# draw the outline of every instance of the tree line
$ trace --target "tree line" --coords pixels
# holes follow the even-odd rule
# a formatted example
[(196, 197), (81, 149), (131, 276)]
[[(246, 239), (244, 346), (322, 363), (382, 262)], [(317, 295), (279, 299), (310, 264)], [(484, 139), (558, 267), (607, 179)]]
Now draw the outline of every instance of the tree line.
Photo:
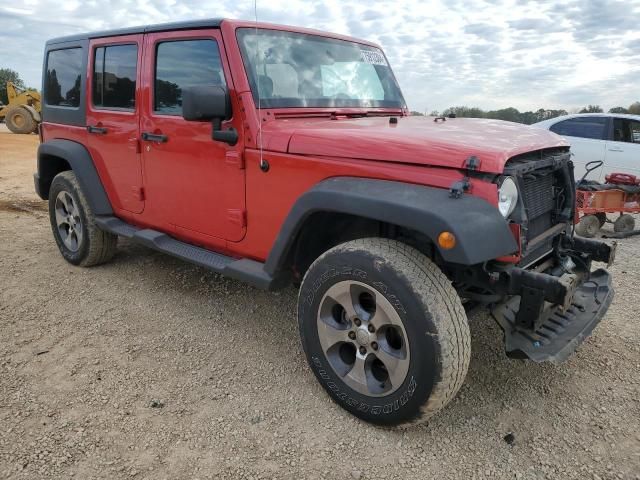
[(6, 89), (6, 83), (10, 81), (14, 83), (18, 88), (24, 89), (25, 85), (23, 81), (17, 72), (8, 68), (0, 68), (0, 104), (8, 104), (8, 97)]
[[(541, 108), (535, 111), (531, 111), (521, 112), (517, 109), (513, 107), (495, 110), (486, 111), (477, 107), (457, 106), (448, 108), (441, 112), (433, 111), (428, 115), (435, 116), (446, 116), (455, 115), (456, 117), (479, 118), (496, 119), (526, 124), (528, 125), (560, 116), (570, 113), (563, 109), (547, 109)], [(635, 102), (628, 107), (614, 107), (609, 109), (608, 113), (616, 113), (633, 114), (640, 115), (640, 102)], [(590, 105), (571, 113), (602, 113), (605, 111), (598, 105)], [(423, 112), (411, 111), (410, 115), (424, 116)]]

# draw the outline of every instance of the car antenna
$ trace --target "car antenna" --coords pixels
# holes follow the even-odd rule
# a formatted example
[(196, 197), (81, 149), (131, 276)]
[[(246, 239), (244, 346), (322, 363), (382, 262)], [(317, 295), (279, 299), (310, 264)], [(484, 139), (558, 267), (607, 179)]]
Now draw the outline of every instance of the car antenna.
[[(257, 79), (256, 85), (258, 101), (258, 133), (259, 163), (260, 169), (264, 172), (269, 171), (269, 164), (263, 157), (262, 125), (263, 121), (261, 113), (261, 103), (260, 82), (258, 76)], [(260, 49), (258, 27), (257, 0), (254, 0), (255, 35), (256, 37), (256, 58), (260, 59)], [(264, 68), (266, 69), (266, 64)]]

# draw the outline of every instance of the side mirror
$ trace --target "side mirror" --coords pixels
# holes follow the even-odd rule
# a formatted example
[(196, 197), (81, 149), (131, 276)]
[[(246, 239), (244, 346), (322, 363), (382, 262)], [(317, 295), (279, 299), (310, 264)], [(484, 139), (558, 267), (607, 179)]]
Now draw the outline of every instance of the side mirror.
[(192, 121), (205, 121), (217, 119), (221, 120), (231, 118), (231, 108), (229, 95), (227, 91), (224, 87), (217, 85), (202, 85), (198, 86), (187, 87), (182, 90), (182, 115), (185, 120)]
[(199, 86), (187, 87), (182, 90), (182, 115), (185, 120), (192, 121), (212, 121), (212, 139), (218, 141), (222, 141), (231, 145), (235, 145), (238, 140), (238, 132), (232, 127), (226, 130), (221, 130), (221, 121), (230, 119), (232, 111), (231, 106), (230, 96), (226, 88), (218, 85), (203, 85)]

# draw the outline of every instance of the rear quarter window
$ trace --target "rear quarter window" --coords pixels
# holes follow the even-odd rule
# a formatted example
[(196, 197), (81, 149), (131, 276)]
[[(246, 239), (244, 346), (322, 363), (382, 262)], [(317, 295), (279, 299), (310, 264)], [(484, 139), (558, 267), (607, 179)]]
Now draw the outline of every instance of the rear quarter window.
[(48, 52), (44, 86), (45, 103), (50, 106), (77, 108), (80, 106), (82, 92), (83, 56), (83, 48), (69, 48), (67, 49), (53, 50)]

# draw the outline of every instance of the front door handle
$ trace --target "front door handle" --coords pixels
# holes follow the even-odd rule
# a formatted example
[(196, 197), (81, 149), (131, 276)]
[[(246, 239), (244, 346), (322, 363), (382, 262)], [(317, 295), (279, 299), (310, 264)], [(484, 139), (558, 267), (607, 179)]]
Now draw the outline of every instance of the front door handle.
[(625, 151), (621, 148), (614, 147), (612, 148), (607, 149), (612, 152), (623, 152)]
[(141, 133), (141, 139), (144, 141), (149, 141), (153, 142), (164, 143), (168, 141), (168, 137), (166, 135), (160, 134), (154, 134), (146, 132)]
[(88, 133), (101, 134), (106, 134), (107, 132), (107, 128), (95, 126), (87, 126), (86, 129)]

